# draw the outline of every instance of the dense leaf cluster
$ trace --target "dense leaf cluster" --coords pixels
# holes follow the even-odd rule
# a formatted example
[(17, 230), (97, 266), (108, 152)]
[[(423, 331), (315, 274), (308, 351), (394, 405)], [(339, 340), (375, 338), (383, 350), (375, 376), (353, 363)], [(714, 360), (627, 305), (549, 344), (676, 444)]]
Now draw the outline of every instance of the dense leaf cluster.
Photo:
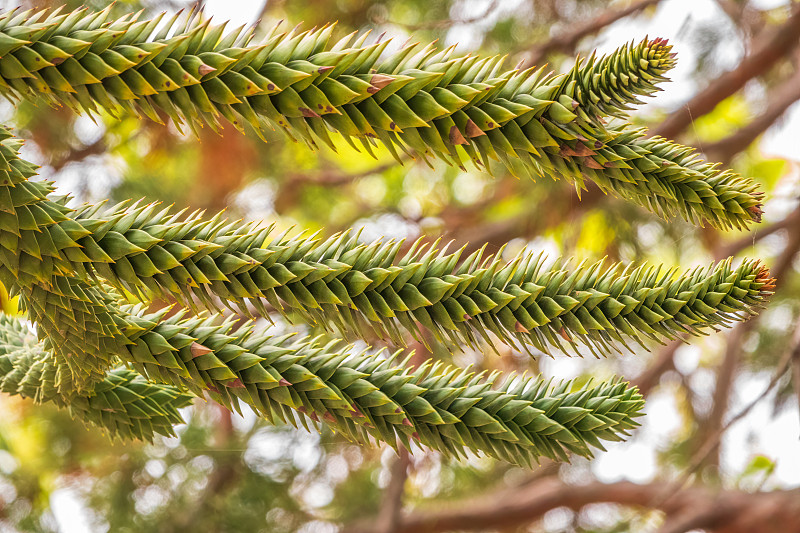
[[(470, 450), (528, 466), (541, 456), (566, 460), (568, 452), (586, 456), (634, 427), (643, 402), (637, 391), (618, 381), (599, 385), (551, 384), (532, 378), (487, 376), (428, 362), (413, 371), (395, 357), (320, 340), (272, 336), (224, 318), (222, 306), (247, 315), (280, 312), (365, 338), (377, 335), (401, 344), (408, 335), (424, 340), (424, 329), (442, 342), (477, 347), (503, 342), (524, 349), (607, 352), (727, 326), (756, 312), (773, 288), (767, 269), (755, 260), (733, 267), (730, 260), (681, 274), (673, 269), (595, 264), (547, 266), (542, 257), (524, 253), (507, 262), (479, 251), (467, 257), (418, 242), (401, 252), (402, 242), (363, 243), (349, 232), (329, 237), (273, 235), (273, 228), (170, 210), (155, 204), (87, 205), (73, 209), (44, 181), (32, 181), (36, 168), (18, 157), (19, 140), (0, 129), (0, 282), (17, 293), (41, 340), (34, 343), (27, 328), (10, 318), (0, 320), (0, 390), (69, 407), (74, 414), (123, 437), (152, 438), (154, 433), (170, 434), (189, 398), (183, 391), (207, 395), (234, 410), (243, 401), (265, 418), (307, 426), (322, 422), (353, 439), (409, 446), (413, 440), (457, 457)], [(653, 92), (674, 61), (667, 43), (659, 39), (625, 46), (610, 56), (579, 61), (567, 75), (503, 69), (501, 58), (453, 57), (453, 51), (410, 45), (388, 54), (386, 43), (348, 37), (330, 46), (331, 26), (304, 33), (274, 34), (255, 44), (250, 31), (227, 33), (192, 13), (159, 26), (161, 18), (108, 20), (109, 12), (14, 11), (0, 16), (0, 92), (16, 98), (43, 97), (81, 111), (142, 114), (159, 121), (163, 112), (177, 124), (217, 126), (223, 117), (243, 130), (277, 126), (313, 145), (320, 140), (332, 145), (332, 133), (369, 151), (376, 143), (426, 160), (432, 156), (460, 166), (465, 158), (488, 170), (494, 158), (514, 172), (571, 178), (580, 189), (585, 179), (654, 211), (720, 227), (743, 227), (760, 216), (760, 195), (751, 181), (696, 159), (691, 150), (606, 118), (622, 117), (630, 104)], [(143, 304), (130, 305), (125, 294), (146, 302), (158, 296), (171, 297), (193, 311), (147, 313)]]

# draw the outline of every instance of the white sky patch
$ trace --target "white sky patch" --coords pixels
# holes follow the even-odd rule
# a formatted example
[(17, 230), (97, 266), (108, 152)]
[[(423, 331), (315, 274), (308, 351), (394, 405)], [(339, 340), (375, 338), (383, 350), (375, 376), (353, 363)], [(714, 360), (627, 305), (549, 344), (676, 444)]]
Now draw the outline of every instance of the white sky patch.
[(58, 525), (58, 529), (60, 533), (87, 533), (91, 531), (88, 521), (85, 514), (86, 510), (80, 497), (74, 488), (65, 487), (53, 491), (50, 496), (50, 508)]
[[(728, 472), (740, 473), (755, 456), (762, 455), (776, 462), (776, 470), (770, 481), (769, 486), (796, 486), (800, 481), (800, 440), (800, 419), (796, 408), (789, 408), (774, 416), (772, 409), (774, 394), (770, 394), (756, 406), (740, 421), (728, 430), (721, 449), (721, 457), (722, 467)], [(760, 376), (736, 380), (729, 417), (734, 415), (748, 405), (766, 389), (771, 378), (769, 374), (765, 373)]]
[(633, 431), (633, 436), (626, 442), (604, 444), (608, 451), (598, 453), (591, 463), (591, 468), (598, 480), (608, 483), (624, 480), (642, 483), (649, 481), (658, 473), (657, 455), (660, 446), (667, 442), (681, 426), (682, 421), (672, 391), (655, 390), (648, 398), (644, 409), (645, 415), (638, 421), (643, 425)]

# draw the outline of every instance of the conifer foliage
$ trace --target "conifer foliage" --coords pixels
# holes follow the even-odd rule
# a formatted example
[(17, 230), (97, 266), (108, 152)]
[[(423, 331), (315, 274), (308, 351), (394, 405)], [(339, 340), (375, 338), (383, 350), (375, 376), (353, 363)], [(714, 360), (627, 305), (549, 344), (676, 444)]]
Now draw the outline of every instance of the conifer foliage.
[[(634, 428), (644, 402), (635, 389), (620, 381), (596, 384), (552, 383), (524, 376), (485, 375), (430, 362), (411, 370), (403, 355), (360, 350), (336, 340), (271, 336), (249, 324), (237, 328), (222, 308), (248, 315), (282, 313), (351, 337), (388, 339), (401, 346), (411, 337), (487, 349), (500, 342), (525, 350), (606, 353), (723, 328), (756, 313), (774, 288), (766, 267), (751, 259), (734, 267), (730, 260), (683, 273), (658, 267), (591, 264), (547, 266), (542, 257), (524, 253), (507, 262), (479, 251), (466, 257), (435, 244), (361, 241), (349, 232), (328, 237), (275, 235), (271, 227), (137, 203), (67, 207), (67, 198), (53, 196), (52, 183), (32, 180), (37, 169), (17, 156), (21, 141), (0, 128), (0, 279), (20, 300), (36, 331), (11, 316), (0, 319), (0, 390), (56, 404), (120, 437), (150, 439), (156, 434), (172, 435), (181, 408), (203, 393), (234, 410), (243, 402), (267, 419), (308, 427), (326, 424), (353, 440), (407, 447), (414, 441), (457, 457), (470, 450), (528, 466), (540, 457), (568, 460), (568, 453), (586, 456)], [(165, 21), (130, 15), (114, 21), (109, 12), (55, 11), (11, 11), (0, 16), (0, 92), (14, 100), (43, 100), (84, 113), (132, 114), (161, 122), (162, 115), (193, 130), (227, 121), (248, 134), (276, 127), (314, 147), (340, 139), (371, 153), (377, 145), (428, 162), (439, 159), (462, 168), (466, 161), (490, 172), (504, 166), (511, 174), (569, 178), (580, 192), (586, 179), (657, 214), (722, 228), (744, 228), (761, 217), (761, 194), (752, 181), (698, 159), (690, 149), (646, 134), (624, 121), (629, 106), (655, 91), (675, 61), (668, 42), (659, 39), (626, 45), (607, 57), (579, 60), (567, 75), (505, 68), (501, 57), (454, 56), (454, 50), (410, 44), (388, 54), (388, 41), (367, 43), (367, 35), (331, 41), (335, 26), (253, 38), (253, 30), (228, 32), (193, 12)], [(173, 299), (185, 308), (175, 313), (146, 311), (146, 303), (157, 296)]]

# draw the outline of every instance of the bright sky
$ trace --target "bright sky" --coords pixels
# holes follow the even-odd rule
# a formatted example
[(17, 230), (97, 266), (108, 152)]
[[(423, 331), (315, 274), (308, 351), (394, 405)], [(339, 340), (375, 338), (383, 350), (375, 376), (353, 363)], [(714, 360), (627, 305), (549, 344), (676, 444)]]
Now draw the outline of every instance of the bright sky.
[[(626, 20), (611, 26), (601, 36), (600, 51), (611, 51), (621, 43), (649, 35), (669, 38), (679, 55), (678, 67), (671, 74), (673, 80), (658, 97), (660, 103), (675, 106), (681, 105), (697, 88), (689, 78), (695, 60), (692, 43), (680, 32), (688, 18), (692, 22), (713, 20), (723, 24), (726, 19), (713, 0), (665, 0), (660, 3), (656, 16), (651, 19)], [(800, 485), (800, 444), (797, 439), (800, 432), (797, 408), (788, 409), (774, 419), (770, 410), (771, 402), (769, 397), (728, 432), (723, 443), (723, 465), (734, 471), (740, 471), (756, 454), (763, 454), (777, 462), (774, 480), (778, 485), (795, 486)], [(608, 453), (600, 453), (591, 466), (596, 476), (603, 481), (626, 479), (642, 482), (651, 479), (657, 470), (656, 461), (659, 446), (669, 441), (671, 435), (680, 430), (682, 421), (673, 396), (667, 391), (654, 393), (648, 400), (644, 425), (629, 442), (609, 446)], [(800, 107), (796, 103), (783, 121), (764, 136), (761, 147), (765, 152), (790, 159), (800, 159), (797, 142), (800, 137)], [(62, 533), (82, 533), (90, 531), (75, 492), (67, 487), (54, 492), (51, 497), (52, 508)], [(253, 22), (262, 8), (263, 0), (206, 0), (206, 12), (218, 20), (231, 20), (232, 27)], [(735, 383), (734, 411), (760, 394), (770, 380), (768, 375)], [(555, 359), (547, 362), (548, 372), (566, 379), (579, 372), (581, 361), (572, 359)], [(447, 41), (468, 44), (471, 40), (472, 28), (454, 27)], [(741, 47), (732, 42), (729, 55), (721, 59), (726, 67), (735, 65), (742, 53)], [(757, 0), (752, 2), (760, 7), (775, 7), (789, 2), (779, 0)], [(470, 8), (482, 13), (482, 0), (474, 2)], [(503, 3), (503, 9), (512, 9), (514, 2)]]

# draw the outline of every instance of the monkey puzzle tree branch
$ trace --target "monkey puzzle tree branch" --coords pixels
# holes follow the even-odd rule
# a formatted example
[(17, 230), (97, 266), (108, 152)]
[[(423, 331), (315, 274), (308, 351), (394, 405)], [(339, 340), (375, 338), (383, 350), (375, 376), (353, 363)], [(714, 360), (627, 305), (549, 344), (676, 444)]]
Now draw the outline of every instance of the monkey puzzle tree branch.
[[(684, 341), (676, 340), (661, 348), (657, 353), (655, 358), (642, 373), (631, 379), (631, 383), (637, 386), (643, 396), (647, 397), (663, 375), (674, 368), (674, 355), (678, 348), (683, 345)], [(718, 258), (733, 256), (764, 238), (782, 229), (793, 228), (800, 223), (800, 206), (781, 219), (767, 226), (760, 227), (747, 236), (725, 245), (715, 251), (714, 255)], [(786, 251), (776, 262), (775, 268), (780, 268), (780, 274), (784, 274), (791, 257)], [(787, 246), (794, 246), (791, 241)]]
[(0, 392), (31, 398), (38, 403), (51, 402), (62, 408), (68, 408), (71, 414), (86, 423), (90, 422), (108, 431), (112, 437), (153, 439), (154, 434), (175, 436), (173, 426), (184, 422), (177, 409), (190, 404), (193, 396), (185, 394), (171, 386), (148, 382), (135, 372), (125, 368), (118, 368), (109, 372), (85, 395), (74, 395), (67, 400), (59, 393), (57, 381), (70, 379), (69, 375), (64, 375), (53, 362), (52, 357), (22, 321), (0, 314)]
[[(267, 419), (311, 428), (322, 422), (354, 441), (365, 443), (380, 441), (408, 448), (413, 440), (455, 457), (463, 456), (467, 449), (528, 466), (542, 456), (566, 461), (568, 452), (590, 457), (592, 448), (602, 449), (601, 440), (620, 440), (633, 426), (643, 404), (636, 391), (618, 382), (577, 388), (570, 381), (555, 385), (539, 379), (511, 375), (501, 381), (497, 373), (488, 376), (429, 362), (412, 371), (383, 353), (373, 354), (334, 342), (321, 344), (312, 339), (267, 336), (247, 325), (234, 330), (232, 321), (206, 316), (184, 318), (183, 312), (166, 318), (166, 310), (146, 315), (141, 306), (122, 305), (114, 310), (118, 324), (126, 324), (127, 344), (118, 357), (152, 380), (168, 383), (199, 394), (206, 390), (215, 401), (237, 411), (239, 399)], [(52, 356), (38, 359), (38, 370), (33, 374), (23, 360), (5, 358), (0, 365), (11, 392), (17, 392), (17, 382), (23, 382), (25, 396), (62, 401), (57, 382), (65, 370)], [(104, 404), (90, 403), (80, 415), (87, 420), (105, 426)], [(132, 437), (152, 439), (152, 433), (133, 430)], [(70, 397), (67, 406), (81, 396)], [(32, 375), (37, 379), (20, 379)]]
[[(123, 361), (148, 379), (211, 397), (233, 410), (243, 401), (265, 418), (309, 426), (321, 421), (360, 443), (378, 440), (409, 447), (413, 439), (457, 458), (470, 450), (527, 466), (542, 457), (566, 461), (569, 453), (588, 456), (606, 440), (620, 440), (635, 424), (643, 402), (636, 391), (617, 381), (580, 387), (514, 376), (505, 379), (427, 363), (412, 370), (382, 354), (355, 353), (352, 347), (270, 336), (217, 316), (153, 313), (123, 301), (124, 293), (145, 303), (160, 295), (176, 298), (188, 308), (227, 306), (249, 316), (251, 306), (267, 317), (265, 302), (284, 314), (367, 337), (374, 334), (402, 344), (405, 331), (420, 339), (426, 329), (450, 345), (503, 343), (605, 354), (624, 347), (720, 329), (755, 314), (773, 290), (767, 268), (751, 259), (734, 268), (729, 260), (681, 274), (675, 269), (596, 264), (546, 267), (543, 258), (524, 253), (506, 263), (479, 250), (466, 257), (417, 242), (401, 257), (399, 241), (364, 243), (348, 232), (330, 237), (273, 235), (272, 228), (197, 214), (173, 213), (157, 204), (67, 207), (68, 198), (51, 197), (52, 183), (31, 180), (36, 167), (18, 157), (19, 141), (0, 129), (0, 281), (16, 294), (43, 341), (35, 357), (5, 357), (2, 367), (11, 389), (31, 394), (14, 380), (64, 404), (99, 397), (113, 367)], [(408, 46), (379, 61), (387, 44), (366, 45), (350, 36), (329, 47), (331, 25), (311, 32), (270, 35), (261, 43), (251, 44), (252, 31), (229, 33), (190, 13), (159, 26), (161, 20), (108, 19), (109, 12), (78, 12), (16, 11), (0, 15), (0, 93), (13, 98), (45, 97), (83, 111), (169, 116), (177, 125), (219, 127), (221, 118), (242, 129), (275, 125), (315, 146), (317, 139), (331, 144), (331, 130), (371, 151), (376, 138), (399, 159), (398, 149), (418, 158), (436, 157), (460, 166), (464, 155), (486, 169), (492, 157), (515, 171), (571, 177), (579, 191), (585, 179), (654, 211), (721, 228), (742, 227), (760, 218), (761, 195), (753, 182), (699, 160), (692, 150), (625, 125), (605, 126), (603, 116), (620, 117), (639, 97), (653, 93), (674, 60), (663, 39), (628, 45), (604, 58), (590, 57), (565, 75), (544, 75), (542, 71), (503, 71), (501, 58), (452, 57), (453, 51)], [(84, 418), (106, 425), (103, 407), (89, 402)], [(114, 390), (129, 390), (139, 377), (128, 370)], [(130, 435), (148, 439), (156, 429), (128, 424)]]
[[(269, 238), (269, 229), (216, 218), (204, 221), (195, 217), (176, 223), (173, 214), (157, 213), (155, 205), (103, 212), (93, 208), (79, 213), (72, 221), (93, 232), (75, 241), (86, 250), (95, 250), (93, 259), (70, 265), (94, 273), (127, 290), (170, 295), (191, 306), (193, 295), (213, 309), (213, 295), (247, 312), (246, 301), (259, 306), (262, 298), (285, 313), (297, 312), (313, 322), (336, 324), (340, 330), (366, 334), (373, 329), (402, 345), (401, 328), (418, 335), (417, 322), (441, 339), (473, 346), (490, 331), (509, 344), (532, 345), (539, 349), (582, 345), (603, 354), (616, 350), (614, 343), (643, 343), (645, 339), (669, 339), (680, 333), (701, 334), (717, 325), (724, 326), (752, 314), (772, 289), (768, 273), (758, 262), (746, 261), (734, 270), (729, 261), (680, 275), (675, 271), (642, 265), (638, 268), (599, 264), (543, 268), (543, 259), (526, 252), (507, 263), (478, 251), (461, 261), (461, 253), (414, 246), (402, 258), (398, 254), (401, 242), (363, 244), (347, 233), (322, 240), (311, 237)], [(133, 266), (144, 260), (150, 270)], [(169, 242), (188, 243), (179, 250)]]
[(503, 70), (502, 57), (453, 57), (454, 47), (439, 52), (432, 46), (410, 45), (379, 61), (389, 41), (367, 45), (349, 36), (330, 47), (331, 25), (312, 32), (271, 35), (261, 43), (251, 43), (252, 31), (223, 35), (223, 26), (211, 26), (191, 13), (183, 19), (177, 15), (156, 32), (162, 18), (139, 22), (134, 15), (108, 21), (110, 10), (94, 13), (79, 10), (66, 14), (42, 11), (9, 12), (0, 17), (1, 92), (12, 98), (45, 98), (81, 111), (142, 114), (160, 122), (159, 111), (195, 131), (205, 123), (217, 129), (224, 118), (243, 132), (246, 124), (259, 135), (263, 127), (278, 127), (314, 147), (319, 141), (334, 147), (330, 132), (339, 132), (352, 147), (360, 146), (371, 153), (377, 140), (399, 159), (402, 152), (426, 161), (433, 157), (461, 167), (465, 158), (491, 171), (490, 159), (502, 162), (512, 173), (539, 176), (565, 175), (580, 189), (587, 178), (606, 190), (666, 216), (680, 215), (694, 223), (706, 222), (718, 227), (743, 227), (759, 219), (761, 195), (753, 182), (696, 160), (689, 150), (661, 139), (647, 141), (642, 130), (625, 127), (606, 128), (603, 115), (619, 116), (640, 97), (651, 94), (674, 62), (667, 42), (659, 39), (625, 47), (606, 57), (579, 62), (567, 75), (545, 75), (543, 70)]
[[(745, 318), (755, 312), (772, 290), (768, 271), (756, 261), (746, 261), (734, 269), (728, 261), (676, 277), (676, 271), (650, 267), (582, 265), (570, 270), (557, 266), (543, 269), (543, 258), (524, 252), (507, 264), (478, 250), (461, 262), (461, 253), (415, 246), (399, 258), (400, 242), (361, 244), (355, 235), (341, 234), (322, 240), (315, 237), (271, 237), (271, 228), (215, 217), (204, 220), (199, 213), (184, 218), (154, 204), (125, 207), (86, 206), (75, 211), (47, 198), (52, 185), (28, 180), (34, 168), (17, 157), (17, 141), (9, 136), (0, 145), (0, 152), (6, 160), (5, 183), (0, 183), (0, 199), (6, 194), (6, 211), (0, 211), (0, 272), (8, 287), (33, 287), (29, 307), (53, 340), (54, 351), (83, 353), (88, 345), (101, 354), (96, 374), (100, 376), (119, 346), (102, 344), (115, 336), (113, 317), (98, 321), (93, 316), (107, 316), (104, 294), (71, 296), (75, 290), (60, 275), (73, 273), (84, 279), (100, 278), (144, 298), (166, 294), (194, 308), (196, 299), (214, 310), (215, 297), (248, 315), (248, 302), (266, 316), (263, 300), (286, 313), (298, 313), (311, 322), (337, 325), (340, 330), (366, 334), (374, 331), (403, 345), (402, 328), (417, 336), (418, 323), (441, 339), (474, 346), (482, 338), (491, 346), (490, 331), (508, 344), (532, 345), (542, 351), (584, 345), (594, 352), (607, 353), (633, 342), (644, 346), (644, 339), (670, 339), (681, 333), (700, 334)], [(93, 332), (91, 337), (71, 339), (76, 330)], [(50, 313), (60, 310), (59, 318), (72, 326), (64, 329)]]

